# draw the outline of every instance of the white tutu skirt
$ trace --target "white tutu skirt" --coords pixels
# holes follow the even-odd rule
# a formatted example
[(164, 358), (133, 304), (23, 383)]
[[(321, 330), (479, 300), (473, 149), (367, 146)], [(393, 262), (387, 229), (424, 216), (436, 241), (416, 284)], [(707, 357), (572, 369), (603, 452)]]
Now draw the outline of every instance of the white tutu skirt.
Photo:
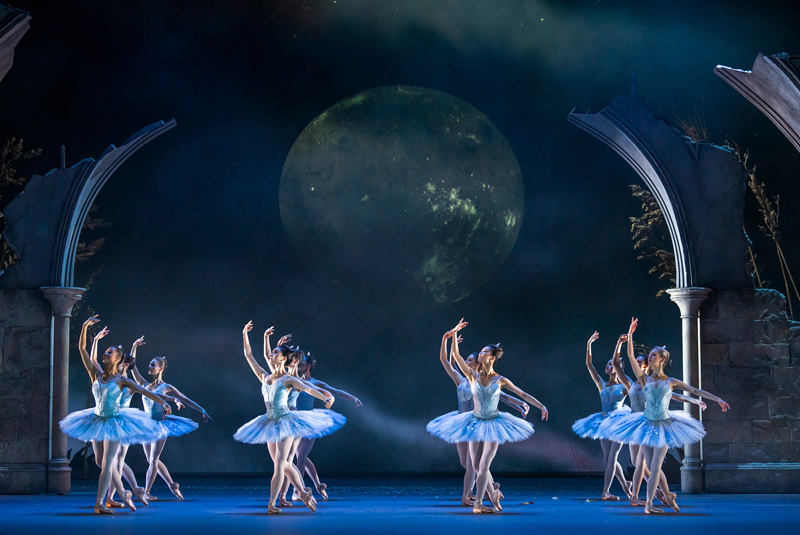
[(188, 418), (172, 415), (166, 415), (164, 420), (154, 420), (159, 428), (161, 434), (161, 438), (182, 436), (191, 432), (198, 428), (198, 423)]
[(151, 443), (161, 438), (159, 425), (147, 414), (141, 410), (129, 408), (121, 408), (116, 416), (97, 416), (92, 408), (71, 413), (59, 422), (60, 429), (67, 435), (80, 441), (103, 440), (118, 441), (124, 445)]
[(522, 441), (530, 437), (534, 432), (534, 428), (529, 422), (501, 411), (495, 419), (480, 419), (474, 416), (472, 412), (459, 413), (458, 411), (453, 411), (437, 418), (428, 423), (426, 428), (429, 433), (449, 443), (472, 442), (494, 442), (499, 444)]
[(578, 420), (573, 424), (572, 429), (575, 433), (583, 438), (600, 439), (606, 439), (611, 440), (610, 438), (602, 434), (600, 430), (605, 422), (612, 421), (632, 413), (629, 406), (624, 406), (620, 409), (609, 413), (605, 416), (600, 413), (596, 413), (584, 418)]
[(656, 421), (652, 421), (645, 417), (643, 412), (635, 413), (604, 423), (602, 432), (611, 440), (622, 443), (629, 443), (648, 446), (656, 448), (665, 446), (674, 447), (681, 447), (685, 444), (691, 444), (699, 441), (707, 434), (702, 424), (684, 411), (669, 411), (669, 419)]
[(346, 417), (333, 411), (325, 409), (314, 409), (301, 411), (291, 411), (287, 414), (278, 418), (269, 418), (266, 414), (257, 417), (240, 427), (234, 435), (234, 439), (240, 442), (251, 444), (277, 443), (289, 437), (320, 438), (332, 434), (341, 428), (346, 422)]

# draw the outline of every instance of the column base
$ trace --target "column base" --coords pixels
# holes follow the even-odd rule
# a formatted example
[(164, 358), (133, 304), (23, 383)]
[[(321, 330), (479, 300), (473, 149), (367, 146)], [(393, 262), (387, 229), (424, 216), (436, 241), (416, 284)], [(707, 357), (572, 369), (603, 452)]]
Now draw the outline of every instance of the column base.
[(681, 467), (681, 493), (696, 494), (704, 491), (704, 476), (705, 470), (700, 460), (691, 459), (691, 460), (684, 459), (684, 463)]
[(52, 459), (47, 469), (47, 486), (46, 493), (66, 494), (71, 492), (71, 469), (69, 465), (69, 460), (65, 459)]

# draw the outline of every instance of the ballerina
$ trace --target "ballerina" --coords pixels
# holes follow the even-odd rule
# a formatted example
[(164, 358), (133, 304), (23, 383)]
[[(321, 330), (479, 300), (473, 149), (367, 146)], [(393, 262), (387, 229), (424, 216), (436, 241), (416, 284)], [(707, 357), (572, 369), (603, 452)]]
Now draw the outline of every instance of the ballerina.
[[(184, 500), (179, 484), (173, 481), (167, 468), (160, 458), (168, 438), (180, 436), (193, 431), (198, 428), (198, 424), (190, 419), (165, 413), (161, 410), (161, 406), (153, 403), (146, 399), (142, 399), (145, 412), (156, 422), (160, 432), (158, 439), (142, 445), (148, 462), (145, 492), (148, 500), (153, 501), (159, 499), (151, 495), (152, 486), (159, 474), (166, 483), (171, 492), (180, 500)], [(150, 391), (160, 395), (171, 396), (181, 401), (182, 404), (201, 413), (204, 423), (208, 423), (211, 419), (206, 410), (183, 394), (171, 384), (163, 382), (163, 374), (167, 366), (167, 358), (163, 356), (153, 358), (148, 366), (148, 374), (154, 378), (149, 384), (140, 373), (135, 365), (130, 368), (137, 383)]]
[[(317, 491), (323, 499), (328, 500), (327, 484), (320, 482), (316, 467), (308, 456), (317, 439), (313, 438), (301, 438), (296, 453), (296, 462), (295, 467), (302, 480), (307, 472)], [(318, 362), (310, 353), (305, 353), (299, 360), (296, 366), (297, 376), (304, 381), (324, 391), (329, 392), (340, 398), (353, 402), (357, 408), (363, 406), (360, 399), (349, 393), (331, 386), (327, 383), (311, 377), (311, 373)], [(299, 411), (309, 411), (314, 409), (314, 398), (305, 392), (301, 392), (295, 402), (295, 409)], [(300, 500), (296, 488), (292, 494), (292, 500)], [(284, 484), (288, 491), (288, 480)], [(286, 490), (282, 492), (285, 499)]]
[[(643, 387), (638, 381), (631, 381), (624, 373), (620, 357), (619, 345), (612, 360), (617, 377), (621, 378), (629, 396), (632, 413), (644, 412), (646, 405), (646, 399)], [(630, 456), (635, 467), (632, 490), (630, 500), (632, 506), (642, 506), (646, 503), (638, 498), (641, 485), (643, 478), (649, 481), (650, 472), (646, 465), (641, 447), (637, 444), (628, 443)], [(665, 474), (661, 471), (656, 497), (663, 503), (678, 511), (675, 493), (670, 492), (668, 483)], [(644, 354), (634, 358), (634, 349), (633, 344), (627, 344), (627, 354), (635, 375), (638, 367), (644, 374), (648, 373), (647, 361)], [(706, 410), (706, 404), (701, 400), (673, 393), (671, 399), (676, 401), (692, 403), (698, 405), (702, 410)], [(606, 419), (600, 426), (598, 434), (604, 437), (609, 436), (608, 431), (614, 419)], [(627, 343), (628, 335), (624, 334), (619, 339)]]
[[(656, 347), (648, 354), (648, 364), (652, 375), (648, 376), (637, 366), (634, 370), (637, 379), (644, 391), (647, 406), (643, 412), (631, 413), (615, 420), (606, 430), (607, 436), (621, 443), (632, 443), (640, 446), (644, 457), (644, 461), (650, 470), (650, 477), (647, 483), (647, 498), (645, 506), (645, 514), (658, 514), (664, 511), (653, 506), (653, 499), (659, 484), (662, 464), (669, 447), (677, 447), (697, 442), (706, 434), (702, 424), (683, 411), (668, 411), (673, 388), (683, 390), (700, 397), (716, 401), (724, 413), (731, 407), (722, 399), (707, 392), (693, 387), (664, 373), (664, 367), (669, 363), (669, 354), (664, 347)], [(638, 325), (638, 320), (633, 317), (627, 336), (628, 343), (632, 345), (633, 333)], [(633, 353), (629, 348), (629, 358)], [(673, 508), (678, 511), (676, 504)]]
[(125, 490), (114, 462), (115, 456), (120, 444), (134, 444), (150, 442), (159, 436), (159, 430), (154, 421), (140, 410), (119, 407), (124, 388), (133, 393), (138, 393), (160, 404), (166, 414), (172, 413), (170, 407), (163, 399), (117, 373), (117, 368), (124, 355), (121, 347), (109, 347), (102, 355), (103, 368), (97, 362), (98, 342), (111, 332), (105, 327), (93, 338), (92, 355), (88, 359), (85, 351), (81, 352), (82, 361), (92, 381), (92, 392), (96, 404), (95, 408), (72, 412), (59, 422), (60, 429), (70, 437), (83, 441), (92, 441), (96, 459), (101, 459), (101, 471), (98, 484), (98, 490), (94, 512), (98, 514), (112, 514), (114, 510), (105, 506), (105, 498), (111, 482), (127, 507), (133, 511), (137, 511), (131, 499), (133, 492)]
[(286, 373), (285, 364), (292, 350), (284, 346), (278, 346), (270, 352), (270, 366), (273, 371), (269, 373), (259, 366), (253, 357), (248, 334), (253, 327), (252, 320), (243, 329), (244, 355), (251, 369), (259, 380), (266, 407), (266, 413), (255, 418), (238, 429), (234, 436), (235, 440), (250, 444), (260, 444), (267, 443), (269, 452), (274, 464), (274, 472), (271, 480), (268, 513), (274, 514), (283, 512), (275, 504), (285, 476), (295, 485), (302, 501), (312, 511), (316, 511), (317, 504), (309, 488), (305, 488), (296, 470), (292, 469), (287, 457), (296, 437), (319, 438), (330, 434), (341, 428), (344, 422), (331, 416), (331, 411), (290, 411), (287, 404), (288, 391), (292, 388), (305, 392), (325, 402), (325, 407), (330, 408), (336, 398), (330, 394), (324, 394), (321, 390)]
[[(447, 346), (447, 337), (443, 337), (440, 352), (440, 361), (446, 372), (457, 386), (458, 410), (448, 413), (433, 420), (426, 427), (429, 431), (437, 428), (439, 420), (475, 410), (470, 381), (456, 370), (451, 362), (455, 357), (452, 348), (448, 359)], [(461, 506), (472, 507), (474, 503), (474, 496), (470, 493), (475, 483), (475, 471), (469, 450), (469, 443), (465, 442), (456, 443), (460, 463), (465, 470)], [(525, 419), (530, 407), (524, 402), (501, 392), (499, 400), (520, 411)], [(478, 353), (472, 353), (465, 360), (466, 364), (475, 372), (479, 372)], [(486, 487), (495, 490), (499, 490), (499, 485), (491, 480)], [(463, 340), (459, 337), (457, 341), (460, 343)], [(497, 497), (502, 499), (502, 492)]]
[[(130, 484), (135, 497), (145, 506), (150, 505), (144, 488), (139, 486), (134, 473), (131, 469), (125, 462), (126, 455), (130, 446), (121, 444), (118, 449), (114, 461), (114, 465), (124, 479)], [(128, 368), (135, 363), (136, 353), (137, 347), (145, 344), (142, 336), (141, 338), (135, 341), (130, 354), (126, 354), (118, 365), (117, 372), (122, 376), (127, 378)], [(112, 484), (110, 484), (105, 504), (108, 507), (121, 507), (124, 505), (113, 500), (116, 492)], [(133, 397), (133, 393), (125, 387), (119, 404), (123, 408), (129, 408)], [(162, 400), (174, 403), (179, 410), (184, 407), (179, 399), (163, 394), (157, 394)]]
[[(599, 333), (595, 331), (587, 342), (586, 357), (586, 366), (600, 394), (602, 411), (578, 420), (573, 424), (572, 428), (575, 433), (584, 438), (599, 439), (603, 453), (606, 466), (604, 474), (604, 485), (600, 500), (620, 500), (617, 496), (610, 493), (610, 488), (615, 475), (627, 496), (631, 497), (631, 482), (627, 481), (618, 459), (623, 444), (599, 436), (597, 432), (600, 426), (608, 417), (617, 418), (630, 412), (630, 408), (622, 404), (627, 394), (620, 377), (616, 373), (611, 360), (606, 364), (605, 373), (609, 376), (609, 381), (603, 381), (598, 374), (592, 363), (592, 345), (599, 337)], [(617, 343), (615, 354), (619, 351), (622, 343), (622, 336)]]
[[(458, 351), (458, 332), (468, 325), (462, 318), (456, 327), (443, 335), (443, 339), (453, 338), (454, 349), (453, 354), (457, 365), (470, 382), (474, 403), (474, 412), (467, 412), (438, 419), (435, 425), (429, 424), (428, 432), (450, 443), (468, 442), (470, 456), (477, 474), (476, 485), (476, 496), (473, 506), (473, 513), (490, 513), (502, 511), (499, 501), (499, 489), (487, 489), (491, 477), (490, 466), (500, 444), (524, 440), (530, 437), (534, 432), (533, 426), (526, 421), (497, 410), (500, 391), (503, 387), (542, 411), (542, 420), (548, 420), (548, 409), (536, 399), (514, 385), (511, 381), (495, 372), (493, 368), (495, 362), (502, 357), (503, 351), (499, 344), (491, 344), (483, 348), (477, 357), (481, 367), (479, 373), (468, 366)], [(488, 490), (494, 510), (482, 505), (482, 499)]]

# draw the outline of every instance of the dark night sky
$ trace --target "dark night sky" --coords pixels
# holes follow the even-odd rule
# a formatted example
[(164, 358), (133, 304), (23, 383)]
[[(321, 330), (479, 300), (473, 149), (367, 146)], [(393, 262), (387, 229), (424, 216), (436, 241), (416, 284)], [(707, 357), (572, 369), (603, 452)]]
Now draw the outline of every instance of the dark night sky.
[[(540, 424), (535, 408), (530, 415), (538, 433), (526, 443), (500, 448), (494, 470), (592, 470), (601, 467), (599, 446), (571, 435), (571, 422), (599, 409), (597, 394), (583, 366), (585, 341), (595, 328), (601, 332), (594, 360), (602, 365), (632, 315), (640, 316), (640, 342), (667, 345), (680, 363), (679, 309), (666, 298), (653, 297), (662, 286), (632, 249), (628, 218), (640, 209), (627, 188), (639, 178), (613, 151), (565, 121), (572, 108), (597, 110), (630, 90), (630, 74), (636, 74), (637, 92), (660, 115), (703, 113), (713, 142), (731, 139), (748, 148), (770, 193), (781, 194), (786, 253), (792, 266), (800, 262), (797, 178), (800, 156), (770, 121), (712, 72), (717, 64), (749, 69), (758, 53), (800, 53), (800, 9), (765, 8), (765, 2), (611, 1), (233, 1), (43, 2), (17, 0), (16, 7), (32, 12), (31, 29), (17, 48), (14, 67), (0, 85), (3, 136), (15, 135), (45, 150), (28, 171), (42, 173), (58, 165), (60, 144), (66, 144), (68, 165), (123, 141), (146, 124), (175, 117), (179, 126), (142, 149), (117, 172), (98, 197), (99, 215), (111, 222), (102, 252), (78, 270), (77, 286), (103, 266), (85, 298), (111, 329), (110, 343), (129, 345), (139, 334), (147, 335), (139, 367), (156, 354), (170, 356), (166, 378), (206, 408), (215, 420), (189, 436), (169, 441), (163, 459), (175, 472), (272, 470), (266, 449), (233, 442), (235, 428), (264, 411), (258, 386), (241, 353), (241, 327), (252, 318), (254, 350), (259, 355), (262, 330), (273, 324), (319, 357), (316, 376), (359, 396), (366, 406), (358, 411), (342, 399), (334, 407), (350, 418), (344, 430), (318, 443), (311, 456), (321, 471), (458, 470), (455, 448), (425, 434), (425, 422), (456, 407), (455, 390), (436, 359), (441, 334), (464, 315), (471, 323), (464, 335), (466, 352), (500, 340), (507, 353), (496, 369), (549, 406), (551, 421)], [(368, 300), (318, 279), (296, 256), (282, 232), (277, 197), (282, 165), (295, 139), (310, 121), (339, 100), (370, 88), (397, 84), (429, 87), (461, 98), (487, 115), (510, 141), (525, 182), (525, 213), (516, 246), (489, 282), (466, 299), (444, 308), (426, 309), (395, 299)], [(779, 282), (772, 252), (750, 212), (747, 221), (768, 279)], [(89, 385), (77, 357), (71, 369), (71, 409), (84, 408)]]

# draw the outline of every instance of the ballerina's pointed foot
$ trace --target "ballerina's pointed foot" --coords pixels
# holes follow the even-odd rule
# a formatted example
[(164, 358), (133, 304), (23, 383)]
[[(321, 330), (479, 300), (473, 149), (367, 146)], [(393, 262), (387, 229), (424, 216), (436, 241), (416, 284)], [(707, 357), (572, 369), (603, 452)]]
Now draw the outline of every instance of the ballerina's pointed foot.
[(112, 514), (114, 513), (113, 509), (107, 507), (103, 505), (96, 505), (94, 508), (94, 513), (97, 514)]
[(136, 512), (136, 508), (134, 504), (132, 499), (133, 493), (130, 491), (125, 491), (124, 499), (124, 503), (132, 512)]
[(647, 505), (645, 505), (645, 513), (648, 514), (662, 514), (664, 510), (655, 507), (651, 504)]
[(483, 505), (484, 504), (479, 504), (473, 507), (473, 513), (478, 514), (493, 513), (496, 511), (493, 509), (488, 507)]
[(490, 495), (490, 501), (494, 507), (497, 512), (502, 512), (502, 507), (500, 504), (500, 494), (501, 494), (499, 490), (494, 490)]
[(134, 487), (133, 490), (134, 496), (145, 506), (149, 505), (149, 501), (147, 497), (148, 496), (143, 487)]
[(105, 507), (112, 508), (119, 508), (124, 507), (124, 504), (116, 501), (110, 498), (107, 498), (105, 502)]
[(270, 514), (279, 514), (283, 512), (281, 509), (273, 505), (269, 505), (268, 508), (267, 513)]
[(299, 492), (301, 499), (306, 506), (313, 512), (315, 512), (317, 508), (317, 502), (313, 496), (310, 488), (306, 487), (303, 492)]
[(646, 505), (646, 502), (635, 498), (630, 500), (630, 502), (631, 506), (636, 507), (640, 507)]
[(473, 507), (474, 505), (474, 499), (464, 498), (462, 496), (461, 505), (465, 507)]
[(625, 491), (628, 498), (631, 499), (633, 496), (633, 481), (626, 481), (626, 483), (624, 487), (623, 487)]
[(294, 505), (289, 501), (288, 501), (284, 498), (280, 498), (278, 501), (278, 505), (281, 507), (291, 507)]
[(609, 493), (603, 493), (600, 498), (599, 500), (602, 501), (618, 501), (620, 498), (617, 496), (613, 495)]
[(318, 493), (322, 496), (324, 500), (328, 500), (328, 495), (326, 491), (327, 485), (323, 483), (320, 483), (317, 489)]
[(676, 499), (677, 494), (669, 492), (665, 493), (666, 504), (672, 508), (675, 512), (680, 512), (680, 510), (677, 504)]
[(154, 501), (158, 501), (158, 497), (152, 495), (148, 492), (145, 492), (144, 495), (145, 499), (149, 502)]
[(184, 500), (184, 498), (180, 490), (180, 484), (176, 483), (171, 484), (173, 485), (169, 485), (169, 487), (172, 493), (180, 500)]

